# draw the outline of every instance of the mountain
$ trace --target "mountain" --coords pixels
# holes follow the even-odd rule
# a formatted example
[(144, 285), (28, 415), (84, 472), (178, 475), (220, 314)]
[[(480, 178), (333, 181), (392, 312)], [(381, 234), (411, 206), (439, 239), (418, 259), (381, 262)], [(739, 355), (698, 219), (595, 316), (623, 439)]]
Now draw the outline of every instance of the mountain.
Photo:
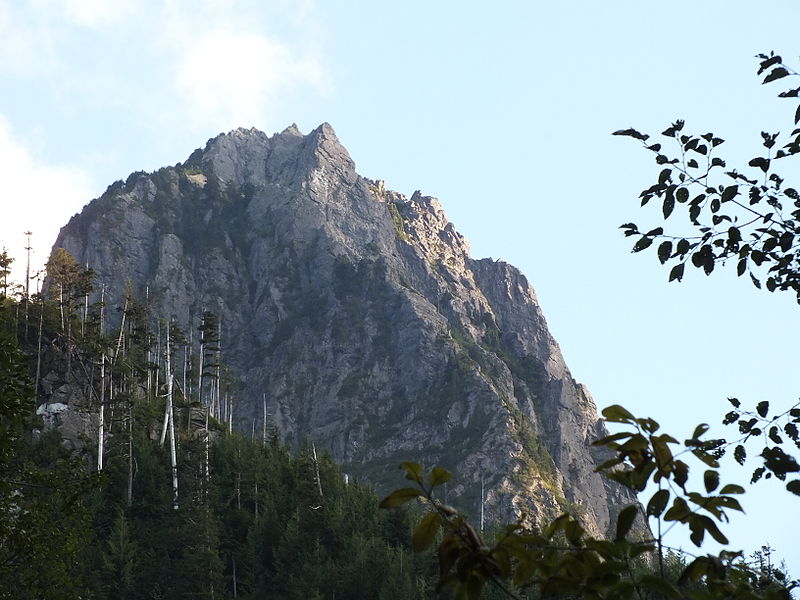
[(348, 474), (374, 482), (382, 492), (403, 484), (397, 467), (404, 459), (441, 465), (457, 473), (446, 492), (448, 501), (478, 515), (483, 485), (488, 519), (512, 519), (522, 513), (539, 523), (567, 508), (580, 515), (594, 534), (607, 534), (618, 510), (636, 498), (593, 471), (608, 456), (588, 445), (606, 432), (587, 389), (573, 379), (547, 326), (532, 288), (521, 271), (505, 262), (471, 258), (467, 242), (447, 219), (438, 200), (417, 192), (408, 198), (356, 173), (354, 162), (327, 123), (305, 136), (294, 125), (270, 137), (260, 131), (240, 129), (214, 137), (184, 163), (149, 173), (137, 172), (114, 184), (63, 227), (53, 248), (63, 248), (96, 271), (96, 296), (103, 287), (106, 300), (119, 305), (128, 285), (151, 306), (152, 314), (170, 318), (185, 332), (192, 332), (196, 354), (202, 313), (212, 311), (219, 319), (221, 356), (238, 385), (233, 406), (234, 426), (242, 431), (261, 430), (266, 399), (269, 422), (290, 445), (309, 440), (330, 452)]

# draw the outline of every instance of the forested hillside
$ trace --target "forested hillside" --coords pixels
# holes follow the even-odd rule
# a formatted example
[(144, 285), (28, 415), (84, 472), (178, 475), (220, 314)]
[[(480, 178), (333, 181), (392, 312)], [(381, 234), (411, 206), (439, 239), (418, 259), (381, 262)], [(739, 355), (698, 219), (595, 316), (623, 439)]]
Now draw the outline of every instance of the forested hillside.
[[(416, 557), (409, 551), (410, 514), (378, 511), (376, 497), (370, 487), (351, 480), (310, 442), (291, 452), (266, 426), (248, 436), (233, 432), (194, 397), (183, 394), (174, 373), (178, 345), (168, 323), (148, 314), (146, 304), (129, 295), (122, 307), (82, 302), (91, 286), (91, 273), (62, 254), (51, 267), (50, 295), (12, 298), (6, 285), (0, 291), (0, 555), (0, 598), (428, 598), (433, 582), (431, 559)], [(40, 410), (34, 390), (48, 386), (69, 397), (72, 411)], [(112, 310), (123, 311), (122, 328), (104, 330), (105, 315)], [(214, 387), (215, 362), (205, 386)], [(174, 434), (174, 463), (171, 457), (171, 430)], [(98, 430), (104, 452), (98, 456)], [(3, 269), (7, 271), (9, 256), (3, 255)]]

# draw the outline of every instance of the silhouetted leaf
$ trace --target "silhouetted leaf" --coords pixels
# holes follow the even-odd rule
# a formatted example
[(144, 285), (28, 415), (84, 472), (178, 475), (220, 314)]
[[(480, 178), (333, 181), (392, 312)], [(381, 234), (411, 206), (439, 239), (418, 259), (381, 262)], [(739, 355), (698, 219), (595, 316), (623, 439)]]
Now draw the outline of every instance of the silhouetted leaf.
[(769, 438), (776, 444), (781, 444), (784, 442), (779, 434), (777, 426), (771, 426), (768, 432)]
[(729, 543), (728, 539), (719, 529), (715, 522), (710, 518), (703, 515), (699, 517), (702, 521), (704, 527), (718, 543), (725, 545)]
[(732, 185), (724, 187), (721, 198), (722, 202), (726, 202), (732, 200), (738, 193), (738, 185)]
[(796, 495), (800, 495), (800, 480), (791, 480), (786, 485), (786, 489)]
[(726, 415), (722, 422), (725, 426), (733, 423), (739, 419), (740, 413), (733, 411), (729, 411)]
[(681, 263), (676, 265), (671, 269), (669, 277), (670, 282), (674, 280), (681, 281), (684, 275), (684, 271), (685, 263)]
[(757, 75), (761, 75), (764, 71), (775, 65), (782, 63), (782, 59), (780, 55), (774, 55), (768, 58), (767, 58), (760, 63)]
[(663, 264), (668, 260), (672, 252), (672, 241), (663, 241), (659, 246), (657, 252), (659, 260)]
[(743, 465), (746, 459), (746, 451), (743, 445), (740, 444), (735, 447), (734, 453), (734, 457), (737, 462), (741, 465)]
[(745, 493), (745, 489), (741, 486), (736, 484), (727, 484), (718, 492), (722, 495), (731, 494), (741, 494)]
[(616, 540), (621, 540), (625, 538), (632, 526), (638, 511), (637, 505), (629, 505), (622, 509), (617, 517), (616, 534)]
[(766, 418), (769, 410), (769, 401), (762, 401), (757, 404), (756, 409), (757, 413), (763, 418)]
[(762, 157), (757, 157), (749, 161), (749, 166), (756, 167), (760, 168), (762, 171), (767, 172), (769, 168), (770, 160)]
[(664, 219), (666, 219), (672, 214), (675, 204), (675, 200), (674, 195), (670, 194), (665, 196), (663, 203), (662, 208)]
[(764, 448), (761, 454), (764, 460), (766, 468), (774, 473), (782, 479), (786, 473), (796, 472), (800, 471), (800, 467), (794, 457), (787, 454), (779, 447), (774, 447), (770, 448)]
[(707, 493), (711, 493), (718, 487), (719, 483), (719, 473), (714, 470), (706, 470), (704, 473), (704, 485)]
[(649, 516), (660, 516), (668, 503), (670, 496), (669, 490), (665, 489), (659, 490), (652, 496), (647, 505), (646, 514)]
[(765, 84), (790, 75), (786, 68), (780, 67), (776, 67), (764, 78), (763, 84)]
[(760, 480), (766, 470), (765, 467), (760, 467), (756, 469), (755, 469), (752, 475), (750, 483), (755, 483), (759, 480)]
[(649, 247), (653, 242), (653, 238), (645, 236), (642, 236), (637, 242), (632, 249), (632, 253), (639, 252)]
[(646, 141), (649, 137), (649, 135), (643, 134), (632, 128), (627, 129), (615, 131), (612, 135), (621, 136), (628, 136), (642, 141)]

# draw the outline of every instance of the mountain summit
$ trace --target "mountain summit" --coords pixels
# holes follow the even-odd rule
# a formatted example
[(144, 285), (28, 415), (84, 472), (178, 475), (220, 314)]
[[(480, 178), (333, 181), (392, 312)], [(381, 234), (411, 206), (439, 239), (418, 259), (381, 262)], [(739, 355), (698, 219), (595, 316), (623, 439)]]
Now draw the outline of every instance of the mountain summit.
[(401, 484), (397, 465), (405, 460), (442, 465), (457, 474), (447, 490), (448, 501), (478, 515), (482, 504), (489, 519), (511, 519), (523, 513), (537, 523), (567, 508), (581, 516), (590, 532), (606, 534), (619, 508), (636, 498), (593, 471), (606, 456), (588, 444), (606, 433), (587, 390), (573, 379), (547, 326), (532, 288), (521, 271), (503, 262), (471, 258), (468, 244), (446, 217), (437, 199), (416, 192), (408, 198), (356, 173), (353, 160), (326, 123), (304, 136), (294, 124), (273, 137), (253, 129), (239, 129), (213, 138), (184, 163), (149, 173), (138, 172), (111, 186), (63, 228), (55, 244), (95, 270), (97, 291), (104, 286), (106, 302), (119, 303), (128, 286), (148, 302), (154, 315), (168, 316), (198, 344), (198, 328), (206, 310), (218, 316), (222, 357), (239, 389), (231, 393), (234, 426), (243, 432), (262, 431), (266, 404), (267, 424), (293, 446), (308, 441), (329, 451), (348, 473), (374, 482), (383, 491)]

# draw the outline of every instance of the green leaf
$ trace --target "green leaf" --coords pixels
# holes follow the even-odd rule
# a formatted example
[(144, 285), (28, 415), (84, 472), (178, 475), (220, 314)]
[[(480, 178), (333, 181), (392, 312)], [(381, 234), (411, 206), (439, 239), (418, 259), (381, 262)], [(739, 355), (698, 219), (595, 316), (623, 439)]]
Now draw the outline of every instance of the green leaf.
[(452, 474), (448, 471), (442, 467), (436, 466), (430, 471), (429, 479), (431, 487), (434, 487), (443, 484), (452, 479)]
[(568, 542), (574, 546), (579, 546), (581, 538), (585, 532), (585, 531), (578, 521), (571, 519), (564, 525), (564, 533)]
[(705, 471), (704, 476), (704, 484), (707, 494), (713, 492), (719, 485), (719, 472), (710, 469)]
[(710, 559), (704, 555), (693, 560), (683, 571), (678, 581), (679, 585), (682, 585), (689, 581), (699, 581), (702, 577), (708, 573), (710, 565)]
[(715, 457), (711, 454), (703, 450), (695, 449), (691, 451), (696, 457), (708, 466), (714, 468), (718, 468), (719, 464)]
[(630, 423), (634, 421), (634, 416), (625, 408), (619, 405), (613, 405), (603, 409), (602, 414), (605, 419), (611, 422)]
[(638, 510), (638, 505), (629, 505), (621, 510), (617, 518), (616, 533), (616, 541), (623, 540), (630, 530), (635, 520)]
[(466, 596), (467, 600), (480, 600), (483, 587), (486, 581), (484, 577), (473, 572), (470, 575), (466, 583)]
[[(614, 466), (616, 466), (624, 462), (622, 458), (616, 457), (607, 460), (595, 468), (595, 472), (599, 472), (604, 471)], [(592, 445), (598, 445), (596, 442)]]
[(441, 517), (437, 512), (430, 512), (420, 522), (415, 529), (412, 535), (412, 546), (415, 552), (420, 552), (426, 550), (432, 544), (439, 529)]
[(448, 574), (455, 563), (460, 553), (462, 546), (460, 539), (454, 535), (448, 535), (443, 540), (439, 546), (437, 551), (439, 562), (439, 567), (440, 579), (444, 577)]
[(722, 495), (731, 494), (742, 494), (746, 491), (742, 486), (735, 484), (727, 484), (718, 492)]
[(709, 429), (709, 425), (706, 423), (701, 423), (696, 426), (692, 436), (692, 440), (697, 440), (706, 433)]
[(421, 496), (422, 494), (421, 490), (414, 488), (401, 488), (394, 491), (379, 503), (379, 507), (384, 509), (395, 508), (413, 499)]
[(673, 501), (673, 504), (663, 517), (667, 521), (680, 521), (682, 522), (692, 513), (688, 505), (684, 499), (680, 497), (676, 497)]
[(419, 463), (408, 461), (401, 463), (400, 468), (406, 471), (406, 479), (417, 482), (421, 486), (423, 482), (423, 468)]
[(657, 517), (662, 514), (668, 503), (670, 496), (669, 490), (665, 489), (660, 489), (650, 499), (647, 505), (646, 512), (647, 516), (653, 516)]
[(681, 594), (672, 584), (665, 580), (654, 575), (643, 575), (639, 581), (641, 585), (653, 591), (658, 595), (661, 595), (671, 599), (676, 599), (683, 598)]
[(608, 445), (609, 443), (623, 439), (629, 438), (634, 434), (630, 432), (619, 432), (614, 434), (606, 436), (592, 442), (592, 445), (597, 446)]

